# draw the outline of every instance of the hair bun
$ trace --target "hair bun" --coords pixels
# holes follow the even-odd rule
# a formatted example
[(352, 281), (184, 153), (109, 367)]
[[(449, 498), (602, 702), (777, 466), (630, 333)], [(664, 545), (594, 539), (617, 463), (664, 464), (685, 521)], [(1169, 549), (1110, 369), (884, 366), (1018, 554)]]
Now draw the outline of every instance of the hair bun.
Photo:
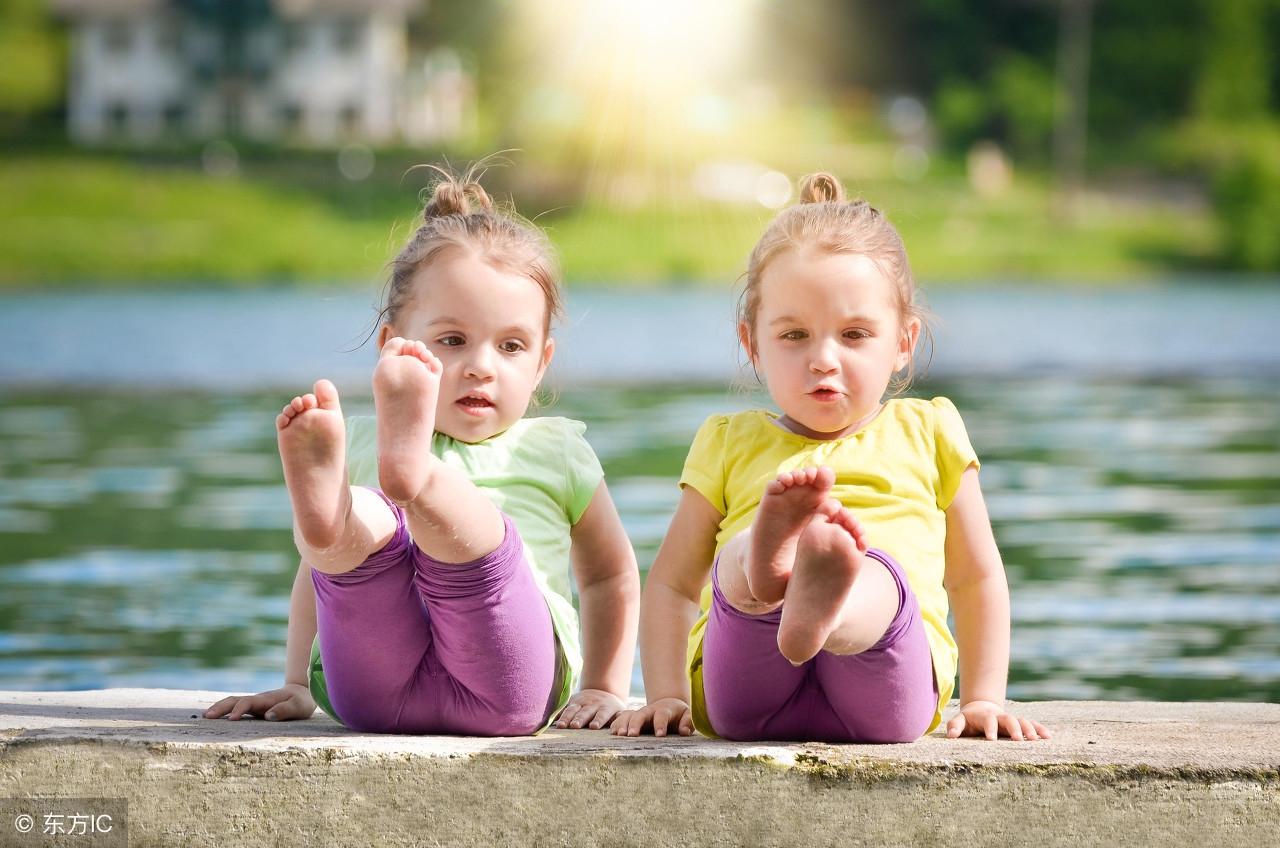
[(468, 216), (475, 211), (492, 211), (493, 203), (490, 197), (480, 184), (473, 179), (473, 173), (469, 172), (460, 179), (446, 172), (443, 179), (435, 185), (431, 198), (426, 205), (423, 214), (425, 220), (452, 215)]
[(800, 203), (844, 202), (846, 196), (843, 187), (838, 179), (830, 173), (824, 172), (820, 172), (806, 176), (802, 181), (799, 198)]
[(429, 220), (433, 218), (455, 215), (467, 215), (470, 211), (470, 205), (468, 199), (461, 186), (452, 178), (448, 178), (436, 184), (431, 197), (424, 210), (423, 217)]

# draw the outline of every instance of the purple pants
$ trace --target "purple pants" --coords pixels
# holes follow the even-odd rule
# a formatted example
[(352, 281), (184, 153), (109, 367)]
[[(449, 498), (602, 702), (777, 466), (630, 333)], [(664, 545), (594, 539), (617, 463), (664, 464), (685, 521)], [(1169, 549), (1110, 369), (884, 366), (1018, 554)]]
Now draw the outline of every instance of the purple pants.
[(704, 637), (702, 675), (707, 716), (716, 733), (723, 738), (744, 741), (767, 740), (846, 742), (909, 742), (926, 732), (936, 710), (938, 697), (929, 647), (916, 599), (899, 564), (883, 552), (871, 548), (867, 555), (885, 566), (898, 584), (899, 610), (878, 644), (859, 654), (841, 656), (823, 652), (796, 668), (778, 652), (777, 635), (782, 609), (754, 616), (732, 607), (722, 594), (713, 566), (713, 601)]
[(397, 529), (388, 544), (352, 571), (334, 576), (312, 569), (321, 657), (330, 701), (346, 726), (359, 731), (415, 734), (526, 735), (538, 731), (554, 706), (557, 663), (554, 632), (549, 610), (524, 555), (524, 546), (511, 519), (504, 514), (505, 538), (496, 550), (467, 564), (446, 564), (428, 557), (410, 538), (403, 511), (388, 501), (397, 518)]

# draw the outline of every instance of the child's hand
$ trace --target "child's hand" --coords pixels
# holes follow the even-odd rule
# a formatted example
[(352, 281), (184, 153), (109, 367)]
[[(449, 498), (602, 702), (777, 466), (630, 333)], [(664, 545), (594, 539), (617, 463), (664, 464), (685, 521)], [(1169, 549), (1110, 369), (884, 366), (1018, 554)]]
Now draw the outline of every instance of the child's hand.
[(287, 684), (278, 689), (249, 696), (230, 696), (215, 703), (204, 712), (204, 718), (218, 718), (224, 716), (231, 720), (238, 720), (245, 715), (261, 716), (269, 720), (283, 721), (309, 718), (315, 712), (316, 704), (307, 687), (300, 684)]
[(648, 704), (637, 710), (625, 710), (619, 713), (612, 726), (613, 735), (638, 737), (646, 728), (651, 728), (656, 737), (666, 736), (669, 730), (675, 730), (680, 736), (690, 736), (693, 732), (692, 714), (688, 703), (676, 698), (663, 698)]
[(598, 729), (603, 727), (625, 707), (624, 701), (610, 692), (596, 689), (583, 689), (572, 697), (555, 722), (557, 728), (583, 728)]
[(1007, 737), (1017, 741), (1028, 741), (1051, 738), (1049, 731), (1041, 724), (1029, 719), (1016, 717), (994, 702), (975, 700), (962, 705), (959, 713), (947, 723), (947, 738), (956, 738), (963, 736), (984, 736), (989, 740), (995, 740), (999, 737)]

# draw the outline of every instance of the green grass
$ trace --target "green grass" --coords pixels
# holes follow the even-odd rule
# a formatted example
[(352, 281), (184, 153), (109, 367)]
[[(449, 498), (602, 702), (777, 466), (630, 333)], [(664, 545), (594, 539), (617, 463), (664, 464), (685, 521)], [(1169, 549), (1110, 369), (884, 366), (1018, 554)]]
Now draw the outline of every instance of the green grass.
[[(403, 169), (389, 166), (362, 184), (349, 184), (332, 170), (280, 157), (245, 163), (239, 178), (212, 179), (191, 162), (69, 153), (8, 155), (0, 164), (0, 288), (53, 286), (208, 285), (246, 286), (376, 279), (413, 224), (419, 184), (402, 178)], [(1072, 223), (1056, 215), (1046, 180), (1023, 173), (1010, 191), (995, 199), (976, 198), (961, 175), (945, 169), (921, 183), (859, 180), (857, 190), (889, 214), (904, 235), (917, 276), (926, 281), (1023, 278), (1104, 281), (1211, 268), (1218, 248), (1216, 228), (1208, 213), (1115, 195), (1091, 194)], [(742, 273), (749, 250), (772, 214), (763, 208), (702, 202), (687, 198), (626, 209), (582, 204), (543, 194), (533, 198), (515, 188), (521, 211), (536, 216), (538, 208), (554, 210), (536, 218), (559, 247), (567, 278), (572, 284), (730, 282)]]

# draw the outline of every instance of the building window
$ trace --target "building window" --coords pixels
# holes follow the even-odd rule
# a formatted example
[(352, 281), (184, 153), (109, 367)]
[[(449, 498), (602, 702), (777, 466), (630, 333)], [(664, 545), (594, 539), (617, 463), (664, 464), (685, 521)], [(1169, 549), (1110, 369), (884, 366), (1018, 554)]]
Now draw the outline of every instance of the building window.
[(128, 21), (113, 20), (108, 22), (104, 25), (103, 36), (103, 42), (107, 51), (114, 53), (127, 53), (131, 48), (133, 33)]
[(157, 35), (157, 45), (160, 51), (172, 55), (181, 55), (183, 46), (182, 31), (178, 21), (168, 19), (159, 24)]
[(334, 24), (334, 41), (338, 52), (346, 54), (355, 52), (359, 45), (360, 37), (359, 20), (352, 18), (340, 18)]
[(339, 116), (339, 122), (341, 130), (346, 136), (354, 136), (358, 134), (360, 130), (360, 122), (361, 116), (359, 106), (355, 104), (347, 104), (340, 109)]
[(303, 24), (295, 22), (287, 22), (282, 25), (281, 34), (282, 47), (286, 53), (295, 53), (300, 52), (306, 47), (306, 32)]
[(185, 105), (179, 102), (170, 102), (162, 109), (162, 119), (165, 131), (171, 134), (178, 134), (182, 132), (185, 126), (187, 111)]
[(290, 102), (281, 106), (279, 110), (279, 120), (282, 133), (286, 135), (296, 135), (300, 134), (302, 126), (303, 111), (300, 105), (296, 103)]
[(127, 131), (129, 120), (129, 109), (127, 104), (121, 101), (114, 101), (109, 103), (106, 110), (107, 126), (109, 134), (122, 135)]

